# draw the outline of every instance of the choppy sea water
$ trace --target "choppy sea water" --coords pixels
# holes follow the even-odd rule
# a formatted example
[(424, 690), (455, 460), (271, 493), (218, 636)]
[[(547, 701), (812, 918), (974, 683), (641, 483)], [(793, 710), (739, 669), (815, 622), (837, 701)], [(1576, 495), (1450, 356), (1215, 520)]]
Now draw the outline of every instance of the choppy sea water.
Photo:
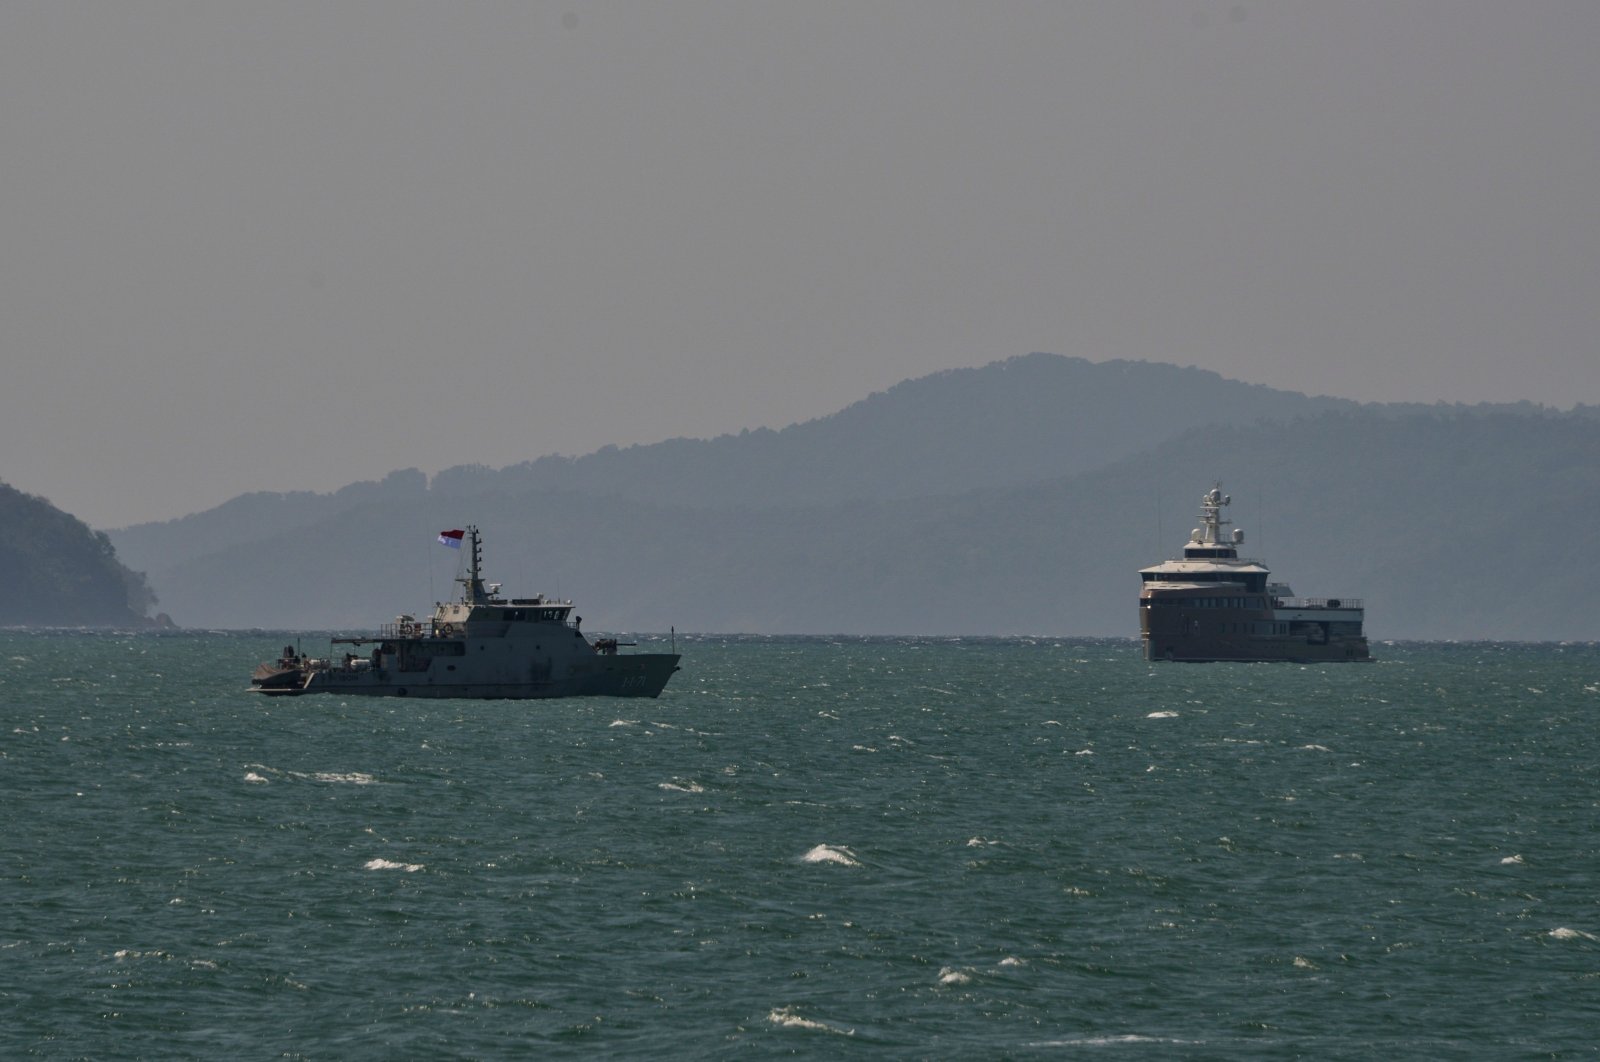
[(244, 693), (250, 668), (282, 647), (284, 635), (0, 633), (0, 795), (4, 798), (0, 1056), (61, 1058), (728, 1057), (864, 1055), (923, 1058), (1587, 1058), (1600, 1032), (1600, 650), (1593, 646), (1382, 645), (1372, 665), (1147, 665), (1132, 641), (678, 638), (685, 665), (660, 699), (490, 702), (258, 697)]

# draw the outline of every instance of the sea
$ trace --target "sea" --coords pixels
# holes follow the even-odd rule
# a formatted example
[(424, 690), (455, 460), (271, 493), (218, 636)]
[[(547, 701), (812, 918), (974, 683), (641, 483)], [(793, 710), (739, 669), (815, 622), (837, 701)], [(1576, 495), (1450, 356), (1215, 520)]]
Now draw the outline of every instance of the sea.
[(0, 632), (0, 1057), (67, 1059), (931, 1058), (936, 1059), (1513, 1059), (1593, 1057), (1600, 1036), (1600, 648), (1592, 644), (1374, 644), (1371, 664), (1152, 664), (1131, 640), (674, 636), (683, 666), (660, 698), (528, 702), (314, 697), (268, 699), (246, 692), (251, 669), (293, 639), (320, 654), (326, 634)]

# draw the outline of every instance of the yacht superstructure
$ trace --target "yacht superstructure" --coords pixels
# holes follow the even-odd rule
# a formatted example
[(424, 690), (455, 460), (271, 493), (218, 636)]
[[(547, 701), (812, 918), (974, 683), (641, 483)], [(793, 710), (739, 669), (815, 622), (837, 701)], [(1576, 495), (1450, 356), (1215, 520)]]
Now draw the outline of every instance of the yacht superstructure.
[(1199, 527), (1194, 530), (1180, 557), (1141, 570), (1140, 623), (1147, 659), (1174, 661), (1354, 661), (1370, 659), (1364, 630), (1364, 603), (1356, 598), (1297, 598), (1287, 584), (1269, 581), (1271, 572), (1262, 562), (1238, 556), (1244, 535), (1223, 514), (1232, 499), (1218, 485), (1203, 495)]

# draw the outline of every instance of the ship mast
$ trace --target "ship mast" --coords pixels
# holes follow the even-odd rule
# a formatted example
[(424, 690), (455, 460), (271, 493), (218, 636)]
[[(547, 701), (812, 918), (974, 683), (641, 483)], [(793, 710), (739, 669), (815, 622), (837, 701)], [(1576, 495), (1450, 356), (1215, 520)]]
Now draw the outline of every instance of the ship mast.
[(1222, 513), (1223, 509), (1231, 503), (1231, 497), (1223, 493), (1219, 483), (1202, 497), (1201, 527), (1194, 529), (1184, 551), (1185, 558), (1237, 558), (1237, 547), (1243, 540), (1243, 532), (1239, 530), (1226, 531), (1232, 524)]
[(468, 525), (466, 535), (470, 548), (466, 575), (457, 577), (457, 581), (463, 584), (463, 603), (470, 605), (478, 605), (487, 603), (489, 598), (481, 579), (481, 548), (478, 530), (475, 525)]
[(1210, 545), (1232, 544), (1225, 536), (1223, 528), (1232, 523), (1222, 513), (1222, 509), (1231, 503), (1231, 496), (1223, 494), (1219, 483), (1203, 496), (1201, 518), (1202, 526), (1191, 539), (1199, 544)]

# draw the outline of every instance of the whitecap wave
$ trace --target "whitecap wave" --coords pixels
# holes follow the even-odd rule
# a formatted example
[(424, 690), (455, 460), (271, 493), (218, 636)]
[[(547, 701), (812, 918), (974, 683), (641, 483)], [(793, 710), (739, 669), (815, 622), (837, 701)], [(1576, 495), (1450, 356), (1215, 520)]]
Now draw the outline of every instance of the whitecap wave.
[(836, 847), (819, 843), (801, 857), (801, 861), (807, 863), (833, 863), (846, 866), (861, 866), (860, 862), (855, 858), (855, 854), (851, 849), (841, 846)]
[(1192, 1044), (1200, 1042), (1135, 1034), (1121, 1034), (1084, 1037), (1060, 1040), (1040, 1041), (1028, 1045), (1035, 1047), (1056, 1047), (1105, 1046), (1127, 1044), (1172, 1044), (1179, 1045)]
[(335, 772), (331, 771), (311, 772), (281, 769), (258, 763), (244, 764), (248, 773), (245, 778), (246, 782), (267, 781), (273, 778), (334, 784), (377, 785), (377, 780), (373, 775), (362, 772)]
[(1520, 854), (1515, 854), (1504, 858), (1499, 861), (1501, 865), (1522, 865), (1526, 862)]
[(942, 967), (939, 972), (937, 984), (950, 986), (970, 984), (973, 980), (971, 972), (950, 967)]
[(1178, 712), (1170, 710), (1157, 710), (1147, 714), (1146, 718), (1157, 719), (1174, 718), (1178, 717)]
[(1567, 940), (1580, 939), (1592, 941), (1600, 940), (1595, 935), (1567, 927), (1558, 927), (1547, 934), (1550, 938), (1558, 940)]
[(424, 869), (424, 864), (413, 864), (401, 863), (381, 858), (373, 858), (363, 865), (366, 870), (401, 870), (408, 873), (414, 873)]
[(264, 777), (252, 771), (248, 771), (243, 779), (246, 783), (253, 784), (267, 784), (268, 780)]
[(692, 781), (686, 782), (666, 782), (658, 783), (658, 788), (668, 791), (696, 794), (703, 793), (704, 789), (699, 783)]
[(813, 1019), (806, 1018), (796, 1014), (791, 1005), (771, 1010), (767, 1017), (769, 1023), (782, 1028), (794, 1028), (850, 1036), (854, 1035), (854, 1029), (846, 1029)]

